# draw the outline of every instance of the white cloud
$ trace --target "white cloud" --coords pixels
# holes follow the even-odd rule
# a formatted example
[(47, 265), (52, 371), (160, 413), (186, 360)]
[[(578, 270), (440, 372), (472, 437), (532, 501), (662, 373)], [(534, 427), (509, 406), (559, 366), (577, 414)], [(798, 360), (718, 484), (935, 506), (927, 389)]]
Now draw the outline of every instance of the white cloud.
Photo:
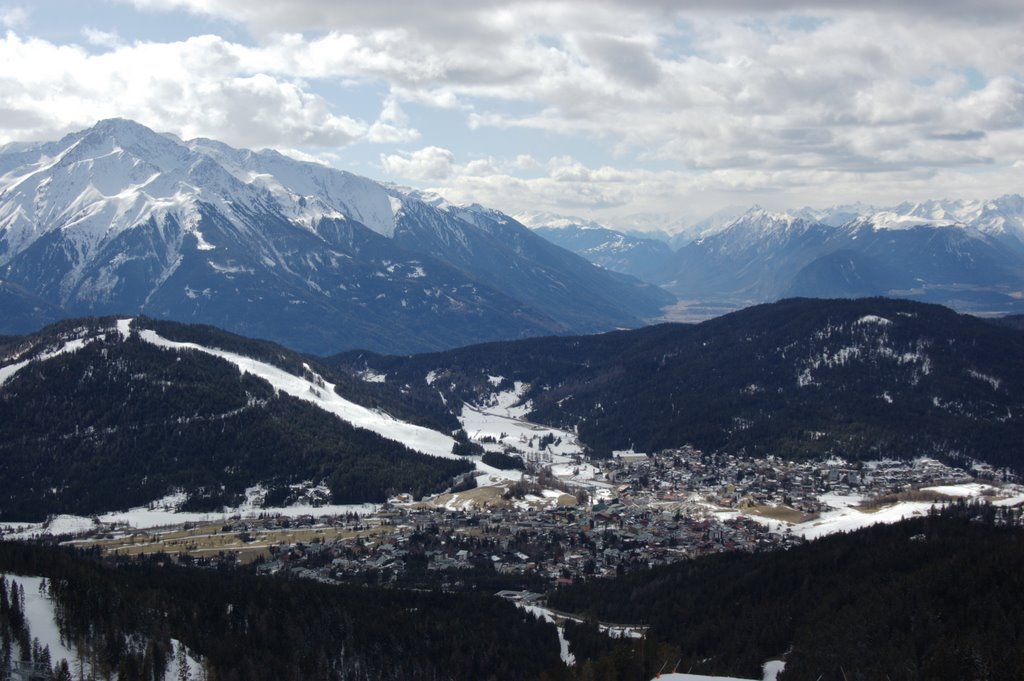
[[(842, 2), (835, 0), (703, 0), (681, 3), (664, 0), (555, 0), (551, 1), (451, 0), (441, 9), (428, 3), (368, 3), (351, 0), (295, 0), (271, 3), (240, 3), (223, 0), (123, 0), (152, 13), (175, 8), (240, 23), (256, 38), (253, 45), (209, 35), (179, 42), (119, 44), (117, 34), (88, 29), (84, 39), (104, 52), (9, 35), (0, 42), (0, 135), (48, 137), (111, 115), (133, 117), (159, 130), (216, 137), (238, 146), (300, 148), (317, 156), (360, 141), (399, 146), (422, 140), (419, 152), (372, 148), (386, 172), (410, 181), (443, 182), (460, 197), (514, 210), (541, 204), (557, 212), (563, 203), (600, 211), (673, 211), (673, 206), (774, 200), (813, 203), (835, 196), (841, 201), (935, 188), (929, 194), (1011, 186), (1020, 176), (1007, 170), (1023, 157), (1024, 85), (1019, 65), (1024, 62), (1024, 16), (1018, 0), (929, 0)], [(338, 86), (372, 85), (378, 101), (360, 107), (368, 122), (351, 113), (344, 98), (317, 94)], [(495, 138), (505, 143), (501, 150), (471, 146)]]
[(451, 151), (434, 146), (429, 146), (414, 152), (400, 154), (382, 155), (381, 162), (384, 169), (387, 173), (396, 177), (412, 180), (426, 180), (433, 181), (446, 179), (451, 175), (454, 169), (455, 156)]
[(420, 133), (408, 126), (408, 119), (395, 98), (390, 98), (386, 101), (378, 119), (370, 128), (366, 138), (369, 142), (380, 143), (405, 143), (414, 141), (420, 137)]
[(212, 35), (175, 43), (136, 43), (93, 55), (78, 46), (59, 46), (39, 39), (23, 39), (12, 33), (0, 39), (0, 61), (7, 66), (0, 76), (0, 126), (12, 139), (49, 138), (64, 131), (86, 127), (99, 119), (118, 116), (135, 119), (157, 130), (176, 132), (184, 137), (209, 136), (244, 147), (335, 147), (347, 145), (367, 134), (367, 124), (333, 112), (325, 98), (304, 90), (299, 84), (264, 73), (251, 73), (241, 65), (247, 51)]
[(23, 7), (18, 6), (12, 7), (0, 7), (0, 25), (6, 29), (18, 29), (29, 23), (30, 16), (29, 11)]
[(100, 47), (111, 48), (119, 47), (123, 42), (120, 37), (116, 32), (110, 32), (90, 27), (83, 27), (82, 34), (88, 44)]

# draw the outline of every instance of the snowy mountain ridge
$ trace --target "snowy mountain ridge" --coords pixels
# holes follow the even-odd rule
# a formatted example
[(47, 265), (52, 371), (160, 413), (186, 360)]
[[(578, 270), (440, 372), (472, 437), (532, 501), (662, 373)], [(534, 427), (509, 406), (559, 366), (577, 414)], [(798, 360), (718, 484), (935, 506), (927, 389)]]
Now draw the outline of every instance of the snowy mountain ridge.
[(123, 119), (111, 119), (52, 143), (6, 145), (0, 152), (0, 285), (0, 309), (9, 311), (0, 333), (34, 330), (40, 317), (129, 313), (209, 323), (321, 353), (359, 346), (402, 352), (443, 348), (472, 342), (555, 333), (583, 333), (641, 325), (672, 298), (652, 286), (613, 275), (549, 244), (501, 212), (476, 205), (456, 206), (437, 196), (385, 184), (326, 166), (292, 159), (274, 151), (243, 151), (210, 139), (181, 140)]

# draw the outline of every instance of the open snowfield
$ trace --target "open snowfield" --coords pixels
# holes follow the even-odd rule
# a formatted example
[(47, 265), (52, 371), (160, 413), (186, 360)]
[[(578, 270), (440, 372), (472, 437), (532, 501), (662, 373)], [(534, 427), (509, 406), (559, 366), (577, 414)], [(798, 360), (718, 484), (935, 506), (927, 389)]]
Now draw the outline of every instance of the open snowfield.
[(43, 536), (56, 536), (80, 534), (96, 529), (100, 525), (123, 525), (140, 530), (176, 526), (188, 523), (222, 522), (232, 518), (254, 518), (262, 514), (294, 518), (302, 516), (337, 516), (355, 513), (361, 516), (373, 514), (381, 507), (376, 504), (332, 505), (297, 504), (287, 507), (258, 507), (253, 501), (253, 496), (250, 492), (248, 501), (237, 507), (228, 507), (219, 512), (181, 512), (176, 509), (185, 501), (185, 494), (173, 494), (146, 505), (123, 511), (110, 512), (94, 517), (60, 515), (45, 523), (0, 523), (7, 539), (25, 539)]
[[(659, 681), (758, 681), (747, 679), (739, 679), (735, 677), (729, 677), (698, 675), (691, 674), (669, 673), (655, 677)], [(784, 668), (785, 664), (783, 661), (775, 660), (767, 661), (763, 666), (763, 675), (761, 681), (775, 681)]]
[[(840, 532), (852, 531), (880, 523), (888, 524), (898, 522), (903, 519), (926, 514), (934, 504), (929, 502), (902, 502), (874, 511), (865, 511), (856, 507), (866, 498), (861, 495), (850, 495), (826, 494), (820, 499), (834, 509), (823, 513), (817, 518), (801, 523), (789, 523), (753, 514), (744, 514), (750, 518), (765, 525), (770, 531), (781, 533), (789, 530), (795, 535), (809, 539), (813, 539)], [(717, 514), (723, 517), (739, 515), (735, 510)]]

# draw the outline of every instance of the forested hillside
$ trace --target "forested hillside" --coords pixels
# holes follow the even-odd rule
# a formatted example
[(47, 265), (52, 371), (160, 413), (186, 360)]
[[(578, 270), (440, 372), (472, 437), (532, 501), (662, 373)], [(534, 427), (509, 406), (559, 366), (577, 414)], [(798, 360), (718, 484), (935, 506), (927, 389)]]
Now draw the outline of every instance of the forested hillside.
[(856, 459), (929, 455), (952, 460), (978, 459), (1024, 471), (1024, 334), (934, 305), (877, 298), (856, 300), (794, 299), (758, 306), (695, 325), (663, 325), (586, 337), (537, 339), (474, 346), (449, 352), (402, 358), (351, 352), (331, 358), (332, 365), (352, 373), (370, 368), (427, 399), (443, 400), (458, 409), (463, 401), (476, 402), (495, 392), (490, 376), (505, 379), (496, 389), (507, 390), (515, 380), (529, 385), (520, 402), (530, 405), (530, 419), (571, 429), (599, 456), (617, 449), (656, 450), (690, 443), (704, 449), (779, 455), (788, 458), (836, 455)]
[[(271, 488), (306, 482), (326, 485), (335, 504), (385, 500), (388, 492), (408, 490), (418, 495), (447, 488), (454, 477), (471, 469), (468, 463), (426, 456), (372, 432), (356, 428), (333, 415), (286, 394), (223, 359), (195, 351), (172, 351), (140, 340), (136, 333), (123, 338), (102, 319), (61, 324), (38, 336), (8, 343), (4, 355), (23, 351), (27, 363), (0, 384), (0, 519), (21, 521), (40, 520), (53, 513), (91, 514), (144, 504), (180, 489), (190, 494), (185, 507), (198, 510), (238, 503), (245, 488), (259, 483)], [(238, 352), (254, 351), (252, 343), (211, 330), (188, 329), (161, 322), (153, 326), (172, 335), (213, 342)], [(302, 373), (300, 358), (257, 343), (255, 355), (271, 361)], [(371, 405), (381, 396), (361, 382), (348, 380)]]
[[(175, 567), (156, 561), (110, 567), (64, 551), (10, 543), (0, 545), (0, 572), (46, 577), (61, 633), (73, 648), (79, 649), (97, 679), (116, 674), (119, 681), (159, 681), (165, 679), (172, 639), (182, 642), (201, 666), (203, 678), (224, 681), (429, 681), (469, 679), (512, 681), (538, 678), (545, 669), (560, 667), (558, 643), (554, 629), (508, 603), (487, 595), (446, 594), (325, 585), (305, 580), (287, 580)], [(7, 611), (0, 612), (0, 625), (8, 625)]]
[(557, 591), (548, 599), (551, 606), (608, 621), (649, 623), (649, 641), (636, 645), (622, 644), (609, 653), (607, 640), (592, 627), (575, 627), (569, 631), (576, 654), (596, 657), (588, 669), (578, 668), (575, 679), (648, 681), (665, 659), (695, 673), (760, 678), (760, 667), (767, 659), (785, 656), (786, 666), (780, 680), (820, 679), (824, 681), (1018, 679), (1024, 675), (1024, 577), (1018, 567), (1024, 559), (1024, 530), (1004, 525), (1020, 521), (1020, 511), (967, 506), (934, 516), (828, 537), (788, 551), (756, 555), (731, 553), (684, 562), (609, 581), (598, 580)]

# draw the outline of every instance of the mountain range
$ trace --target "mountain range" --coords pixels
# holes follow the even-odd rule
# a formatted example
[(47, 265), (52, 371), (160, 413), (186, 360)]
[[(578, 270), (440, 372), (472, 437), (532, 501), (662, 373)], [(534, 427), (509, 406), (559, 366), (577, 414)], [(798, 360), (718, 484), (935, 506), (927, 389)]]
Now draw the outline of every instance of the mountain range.
[(968, 313), (1003, 314), (1024, 311), (1024, 196), (1010, 195), (987, 201), (933, 201), (903, 204), (885, 209), (856, 205), (774, 212), (756, 206), (738, 216), (727, 211), (695, 226), (671, 241), (678, 249), (666, 255), (663, 242), (563, 218), (551, 218), (532, 223), (540, 234), (602, 266), (635, 275), (665, 288), (681, 300), (702, 304), (708, 309), (734, 308), (796, 296), (832, 297), (893, 296), (943, 304)]
[(391, 352), (409, 352), (452, 347), (478, 341), (555, 334), (588, 333), (642, 325), (673, 300), (664, 290), (598, 267), (548, 242), (504, 214), (478, 206), (455, 206), (441, 199), (267, 151), (239, 150), (206, 138), (184, 141), (126, 120), (112, 118), (55, 142), (5, 145), (0, 156), (0, 333), (21, 333), (66, 316), (134, 314), (212, 324), (250, 336), (271, 339), (300, 350), (321, 353), (364, 347)]

